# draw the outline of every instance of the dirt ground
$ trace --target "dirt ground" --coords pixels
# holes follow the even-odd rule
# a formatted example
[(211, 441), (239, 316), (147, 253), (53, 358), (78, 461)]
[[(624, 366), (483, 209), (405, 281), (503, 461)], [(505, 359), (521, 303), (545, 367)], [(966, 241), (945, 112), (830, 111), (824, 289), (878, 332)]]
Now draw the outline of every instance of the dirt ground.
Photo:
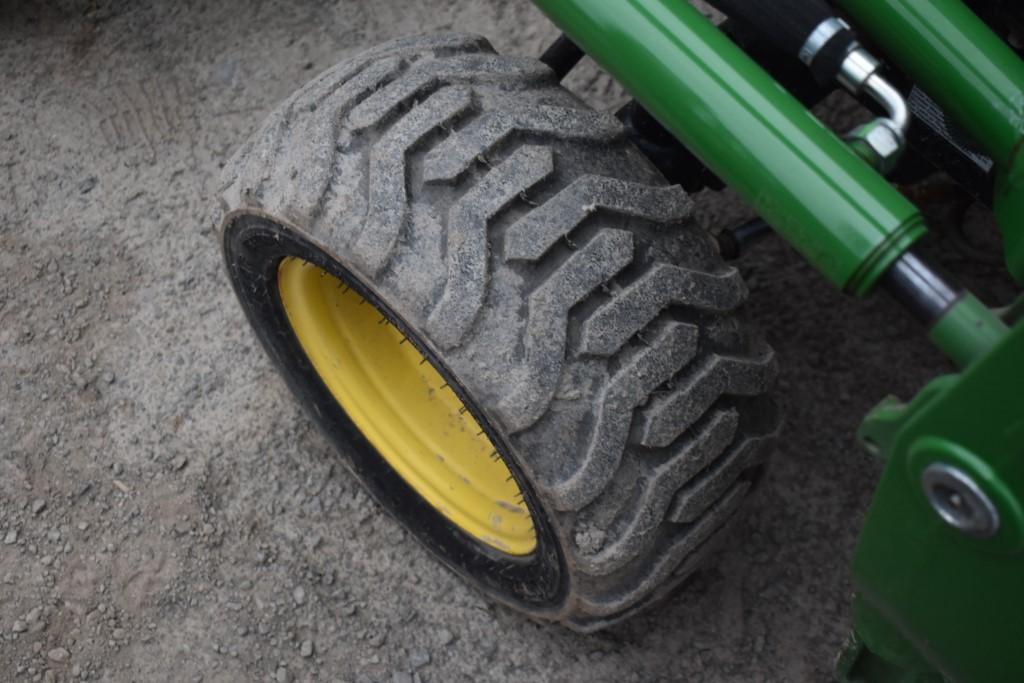
[[(442, 568), (364, 495), (297, 407), (251, 335), (224, 276), (213, 218), (219, 167), (272, 106), (323, 68), (374, 43), (407, 34), (454, 29), (486, 34), (500, 51), (538, 55), (555, 31), (526, 0), (248, 0), (153, 2), (0, 2), (0, 631), (0, 680), (216, 681), (814, 681), (826, 679), (849, 626), (849, 560), (879, 469), (852, 438), (860, 416), (888, 392), (908, 397), (943, 363), (913, 324), (883, 298), (857, 303), (838, 294), (786, 247), (768, 242), (740, 262), (753, 291), (748, 310), (781, 355), (778, 398), (789, 419), (766, 482), (713, 564), (666, 605), (614, 629), (590, 637), (532, 623), (483, 599)], [(729, 193), (699, 197), (697, 220), (715, 230), (750, 215)], [(611, 106), (620, 93), (608, 79), (589, 66), (570, 79), (571, 87), (597, 106)], [(979, 292), (990, 299), (1005, 296), (999, 285), (983, 278)]]

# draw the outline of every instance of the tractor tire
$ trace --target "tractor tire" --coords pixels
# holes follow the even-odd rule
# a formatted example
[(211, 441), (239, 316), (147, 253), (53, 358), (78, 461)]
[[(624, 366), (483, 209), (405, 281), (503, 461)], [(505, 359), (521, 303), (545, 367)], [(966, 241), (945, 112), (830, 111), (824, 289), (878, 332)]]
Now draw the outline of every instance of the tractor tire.
[(222, 191), (222, 245), (231, 282), (253, 328), (292, 390), (374, 498), (445, 564), (493, 598), (533, 617), (589, 632), (616, 622), (668, 594), (705, 560), (757, 480), (779, 421), (768, 391), (777, 371), (772, 350), (736, 318), (747, 291), (736, 269), (723, 263), (710, 236), (689, 221), (691, 201), (681, 188), (669, 185), (627, 139), (614, 116), (593, 111), (562, 87), (549, 69), (534, 59), (500, 56), (479, 36), (447, 34), (392, 41), (325, 71), (279, 107), (226, 166)]

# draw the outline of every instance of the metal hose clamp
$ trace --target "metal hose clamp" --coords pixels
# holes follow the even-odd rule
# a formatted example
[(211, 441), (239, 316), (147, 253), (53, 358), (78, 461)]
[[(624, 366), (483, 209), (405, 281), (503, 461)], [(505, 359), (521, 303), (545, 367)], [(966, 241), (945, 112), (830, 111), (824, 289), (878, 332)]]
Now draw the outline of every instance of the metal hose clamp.
[(850, 28), (848, 24), (840, 18), (830, 17), (819, 24), (811, 33), (799, 51), (798, 57), (804, 64), (810, 66), (816, 56), (820, 51), (834, 36), (842, 31)]

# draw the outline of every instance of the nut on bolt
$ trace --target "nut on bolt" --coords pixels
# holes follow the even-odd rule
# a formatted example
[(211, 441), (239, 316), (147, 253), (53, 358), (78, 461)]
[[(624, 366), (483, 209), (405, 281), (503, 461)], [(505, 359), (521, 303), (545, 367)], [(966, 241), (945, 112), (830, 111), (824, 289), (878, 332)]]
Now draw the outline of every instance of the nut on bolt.
[(905, 98), (880, 72), (882, 64), (863, 48), (857, 45), (847, 55), (842, 64), (837, 78), (850, 92), (858, 96), (863, 94), (870, 97), (885, 109), (887, 117), (879, 118), (852, 131), (847, 137), (856, 152), (881, 173), (886, 174), (894, 169), (899, 160), (906, 142), (906, 134), (910, 124), (910, 112)]
[(904, 135), (887, 119), (876, 119), (857, 128), (849, 134), (848, 138), (854, 145), (854, 149), (872, 165), (884, 174), (890, 172), (897, 164), (902, 154), (904, 147)]
[(948, 525), (969, 536), (981, 539), (990, 538), (998, 532), (1000, 525), (1000, 516), (993, 502), (972, 476), (958, 467), (944, 463), (933, 463), (924, 469), (921, 476), (922, 487), (929, 503), (938, 516)]

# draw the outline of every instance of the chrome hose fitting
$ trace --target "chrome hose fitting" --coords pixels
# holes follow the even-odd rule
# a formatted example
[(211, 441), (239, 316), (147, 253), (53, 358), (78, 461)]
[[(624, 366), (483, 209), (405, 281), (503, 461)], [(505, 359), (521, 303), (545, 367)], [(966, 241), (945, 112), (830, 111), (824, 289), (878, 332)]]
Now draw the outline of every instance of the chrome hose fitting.
[(843, 63), (837, 78), (842, 85), (854, 95), (867, 95), (884, 108), (888, 116), (876, 119), (853, 130), (847, 137), (855, 149), (883, 174), (890, 172), (897, 164), (906, 146), (906, 136), (910, 122), (910, 112), (905, 98), (879, 72), (881, 63), (863, 48), (857, 45), (847, 56)]
[(857, 96), (868, 95), (886, 110), (887, 116), (874, 120), (851, 131), (847, 138), (855, 150), (882, 173), (887, 173), (893, 169), (901, 156), (906, 145), (906, 136), (910, 121), (909, 108), (905, 99), (880, 73), (881, 63), (855, 40), (847, 23), (836, 17), (830, 17), (819, 24), (810, 34), (800, 50), (799, 59), (812, 68), (816, 62), (840, 58), (838, 70), (831, 72), (848, 91)]

